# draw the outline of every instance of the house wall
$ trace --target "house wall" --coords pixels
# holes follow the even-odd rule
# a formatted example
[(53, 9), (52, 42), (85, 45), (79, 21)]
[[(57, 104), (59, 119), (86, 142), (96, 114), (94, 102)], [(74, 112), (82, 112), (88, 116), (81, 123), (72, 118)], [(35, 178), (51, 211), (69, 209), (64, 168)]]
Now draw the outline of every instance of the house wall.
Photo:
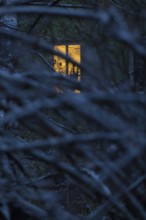
[[(129, 52), (127, 48), (122, 44), (106, 36), (100, 25), (94, 22), (75, 18), (65, 18), (57, 16), (53, 17), (46, 16), (42, 16), (37, 25), (30, 31), (30, 29), (37, 17), (32, 15), (28, 16), (23, 15), (18, 17), (18, 24), (20, 28), (29, 32), (34, 33), (40, 36), (44, 36), (48, 38), (53, 45), (62, 44), (68, 44), (72, 43), (77, 44), (81, 44), (81, 61), (85, 68), (82, 72), (82, 80), (88, 80), (93, 78), (94, 83), (99, 80), (99, 77), (108, 80), (109, 84), (113, 84), (117, 82), (126, 78), (129, 72)], [(92, 2), (93, 6), (98, 1), (93, 1), (89, 3), (89, 1), (75, 1), (68, 0), (64, 1), (60, 1), (61, 3), (68, 4), (91, 5)], [(108, 7), (108, 1), (104, 1), (104, 6)], [(52, 58), (50, 55), (50, 61)]]

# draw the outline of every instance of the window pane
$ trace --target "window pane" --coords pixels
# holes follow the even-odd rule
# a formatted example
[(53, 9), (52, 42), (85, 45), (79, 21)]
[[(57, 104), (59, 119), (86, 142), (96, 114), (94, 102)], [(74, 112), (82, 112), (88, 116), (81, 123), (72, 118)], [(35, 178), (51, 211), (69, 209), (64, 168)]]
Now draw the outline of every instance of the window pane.
[[(79, 80), (80, 80), (80, 68), (76, 66), (69, 62), (69, 63), (64, 59), (60, 57), (55, 55), (54, 58), (54, 68), (56, 72), (59, 72), (63, 74), (64, 75), (70, 75), (70, 76), (75, 78)], [(58, 45), (53, 48), (58, 51), (69, 56), (73, 59), (79, 63), (81, 63), (81, 52), (80, 45)]]
[[(64, 60), (64, 59), (60, 57), (55, 55), (54, 58), (54, 68), (56, 72), (59, 72), (63, 74), (64, 75), (66, 75), (66, 60)], [(66, 46), (64, 45), (57, 45), (59, 46), (55, 46), (54, 49), (64, 54), (66, 54)]]
[[(81, 62), (81, 58), (80, 45), (69, 45), (68, 48), (68, 55), (73, 59), (79, 63)], [(80, 68), (76, 66), (71, 63), (69, 63), (68, 66), (68, 74), (74, 76), (72, 77), (76, 77), (79, 81), (80, 79)]]

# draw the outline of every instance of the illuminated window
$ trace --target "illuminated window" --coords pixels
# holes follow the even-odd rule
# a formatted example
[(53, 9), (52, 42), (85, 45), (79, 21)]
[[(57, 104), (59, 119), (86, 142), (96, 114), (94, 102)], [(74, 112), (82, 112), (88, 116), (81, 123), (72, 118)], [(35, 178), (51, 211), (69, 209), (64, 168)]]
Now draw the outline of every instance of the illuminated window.
[[(80, 75), (80, 68), (60, 57), (55, 55), (54, 58), (54, 68), (56, 72), (60, 72), (61, 73), (65, 76), (66, 75), (73, 77), (79, 80), (80, 80), (81, 76)], [(58, 45), (54, 47), (54, 49), (64, 54), (69, 56), (74, 60), (79, 63), (81, 63), (81, 56), (80, 45)]]

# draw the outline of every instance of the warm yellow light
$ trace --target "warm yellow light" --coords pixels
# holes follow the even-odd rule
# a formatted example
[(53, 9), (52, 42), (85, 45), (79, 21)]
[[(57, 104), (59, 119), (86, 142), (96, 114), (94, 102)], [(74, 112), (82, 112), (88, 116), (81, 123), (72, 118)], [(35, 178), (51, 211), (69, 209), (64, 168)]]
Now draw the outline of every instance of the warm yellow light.
[[(79, 80), (80, 80), (81, 76), (80, 75), (80, 68), (74, 65), (73, 63), (69, 62), (68, 62), (64, 59), (60, 57), (55, 55), (54, 58), (54, 68), (56, 72), (59, 72), (63, 74), (64, 75), (70, 75), (70, 76), (75, 78)], [(79, 63), (81, 63), (81, 52), (80, 45), (58, 45), (53, 48), (58, 51), (63, 53), (64, 54), (69, 56), (74, 60)]]
[[(66, 75), (66, 60), (64, 60), (64, 59), (60, 57), (55, 55), (54, 58), (54, 68), (56, 72), (59, 72), (63, 74), (64, 75)], [(58, 45), (60, 46), (55, 46), (54, 49), (64, 54), (66, 54), (66, 46), (62, 45)]]

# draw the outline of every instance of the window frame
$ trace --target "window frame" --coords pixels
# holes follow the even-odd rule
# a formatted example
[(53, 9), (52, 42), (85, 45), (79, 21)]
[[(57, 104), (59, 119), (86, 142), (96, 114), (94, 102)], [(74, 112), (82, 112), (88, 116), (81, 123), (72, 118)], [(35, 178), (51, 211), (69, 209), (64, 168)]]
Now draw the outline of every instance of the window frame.
[[(82, 61), (82, 46), (81, 42), (72, 42), (68, 41), (70, 42), (55, 42), (55, 44), (53, 44), (53, 48), (55, 48), (55, 46), (65, 46), (65, 55), (67, 55), (68, 57), (69, 51), (68, 47), (71, 45), (79, 45), (80, 47), (80, 65)], [(66, 76), (70, 76), (69, 71), (69, 67), (68, 69), (69, 65), (69, 62), (66, 60), (65, 59), (66, 65), (66, 70), (65, 74)], [(79, 81), (81, 79), (81, 68), (78, 74)], [(54, 54), (53, 56), (53, 61), (54, 59)], [(53, 64), (53, 69), (54, 67), (54, 62)]]

